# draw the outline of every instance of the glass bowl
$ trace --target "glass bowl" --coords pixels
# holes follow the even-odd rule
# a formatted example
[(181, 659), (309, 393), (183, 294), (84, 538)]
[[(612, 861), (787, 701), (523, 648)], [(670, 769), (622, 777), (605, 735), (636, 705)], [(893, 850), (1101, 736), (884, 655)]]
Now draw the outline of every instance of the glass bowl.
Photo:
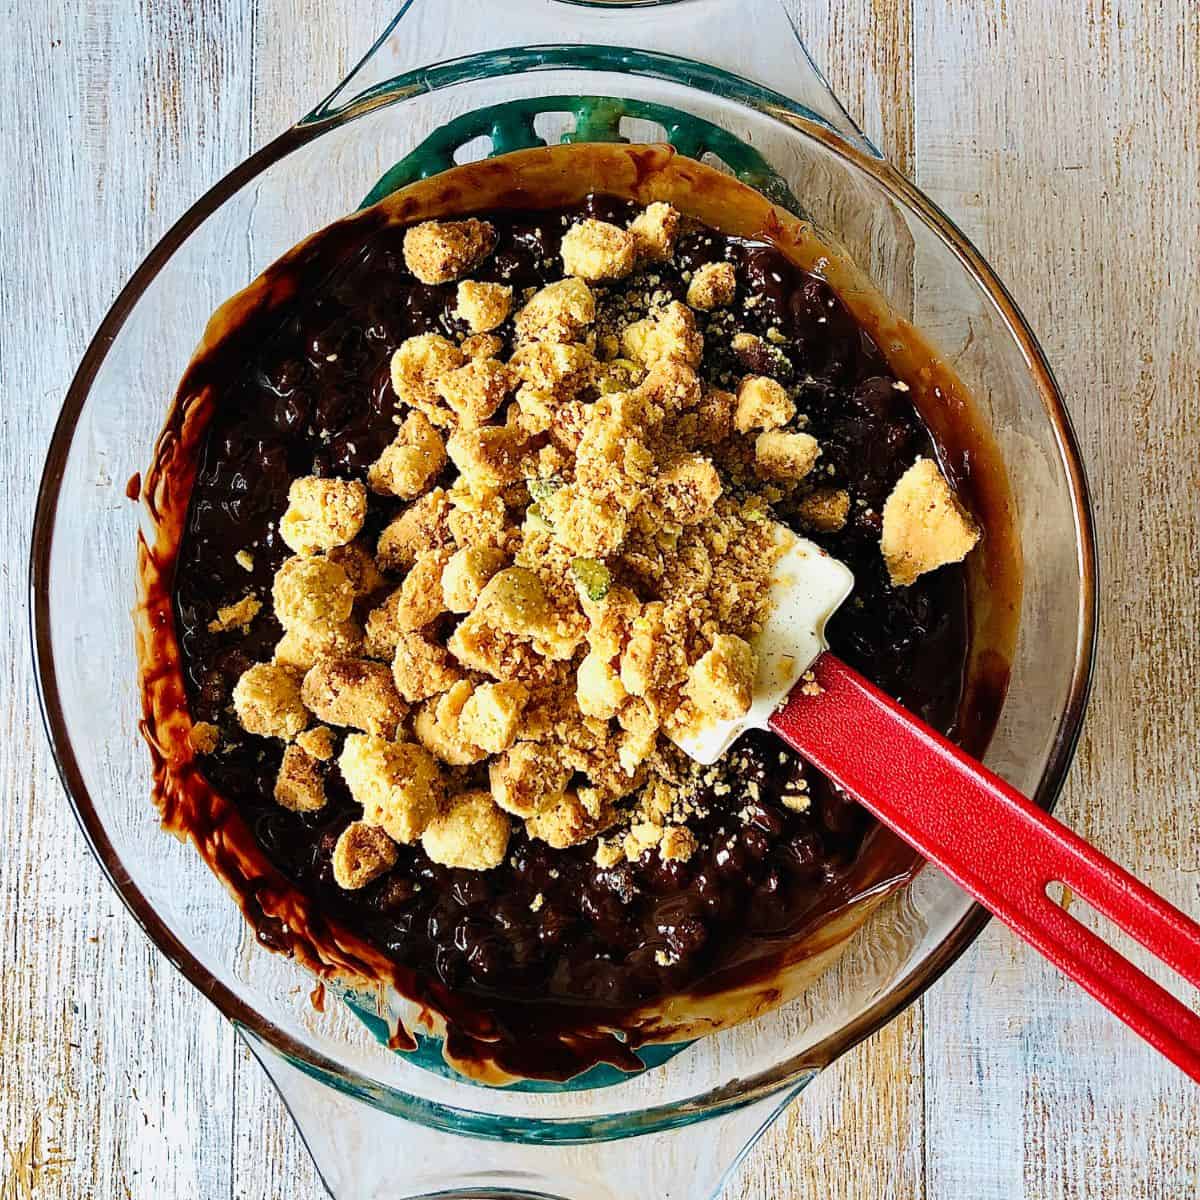
[[(513, 139), (670, 141), (742, 175), (764, 166), (763, 189), (775, 188), (857, 263), (895, 314), (919, 327), (969, 390), (1006, 463), (1023, 559), (1023, 590), (1009, 688), (985, 761), (1019, 788), (1051, 807), (1069, 764), (1085, 708), (1095, 629), (1095, 557), (1086, 482), (1064, 405), (1035, 339), (995, 275), (945, 215), (883, 160), (840, 108), (774, 0), (736, 37), (736, 0), (574, 5), (548, 0), (506, 0), (503, 28), (484, 27), (472, 0), (411, 0), (346, 82), (294, 127), (247, 160), (188, 211), (135, 273), (99, 329), (72, 384), (50, 446), (35, 519), (30, 579), (33, 634), (43, 713), (57, 762), (84, 831), (111, 881), (156, 945), (239, 1027), (282, 1091), (333, 1194), (348, 1197), (533, 1194), (572, 1198), (712, 1195), (759, 1131), (823, 1068), (918, 997), (976, 937), (987, 916), (931, 868), (878, 905), (839, 959), (796, 999), (753, 1020), (673, 1049), (668, 1063), (599, 1088), (488, 1089), (428, 1068), (428, 1058), (388, 1052), (346, 1005), (319, 1012), (308, 1000), (311, 978), (257, 944), (229, 897), (192, 848), (164, 837), (154, 821), (129, 611), (135, 597), (135, 541), (147, 518), (126, 496), (128, 480), (145, 467), (167, 407), (209, 314), (293, 244), (403, 178), (507, 148)], [(616, 108), (597, 121), (595, 106), (565, 112), (547, 97), (610, 97)], [(436, 136), (457, 119), (478, 133), (467, 141)], [(653, 123), (663, 106), (708, 124)], [(478, 115), (533, 113), (520, 128)], [(974, 585), (976, 606), (987, 607), (987, 579)], [(728, 137), (696, 138), (695, 129), (713, 126)]]

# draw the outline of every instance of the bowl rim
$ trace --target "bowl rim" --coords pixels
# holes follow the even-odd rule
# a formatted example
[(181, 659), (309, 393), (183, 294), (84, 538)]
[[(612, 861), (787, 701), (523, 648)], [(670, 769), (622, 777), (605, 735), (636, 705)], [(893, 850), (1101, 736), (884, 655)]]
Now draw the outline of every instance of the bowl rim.
[[(378, 1095), (378, 1088), (276, 1026), (214, 976), (171, 930), (124, 868), (88, 791), (67, 730), (51, 642), (48, 585), (58, 500), (76, 427), (96, 377), (120, 329), (150, 283), (189, 235), (260, 172), (330, 129), (330, 123), (294, 126), (237, 165), (182, 215), (141, 262), (100, 323), (71, 382), (51, 438), (36, 499), (28, 573), (30, 631), (40, 711), (58, 773), (92, 853), (137, 923), (167, 959), (232, 1022), (312, 1076), (378, 1106), (395, 1107)], [(792, 118), (788, 123), (876, 181), (937, 236), (991, 300), (1025, 359), (1049, 419), (1071, 500), (1080, 575), (1080, 611), (1071, 684), (1034, 800), (1049, 811), (1056, 805), (1080, 736), (1091, 685), (1097, 636), (1097, 566), (1093, 509), (1077, 437), (1044, 351), (1009, 292), (970, 240), (931, 199), (887, 162), (851, 145), (821, 124)], [(505, 1130), (558, 1144), (602, 1141), (669, 1128), (725, 1113), (804, 1082), (883, 1026), (924, 993), (966, 951), (991, 918), (987, 910), (974, 903), (906, 980), (802, 1055), (769, 1068), (731, 1094), (728, 1088), (651, 1108), (587, 1119), (505, 1118)], [(489, 1138), (490, 1115), (412, 1097), (401, 1115), (438, 1127)], [(476, 1129), (471, 1117), (485, 1119)]]

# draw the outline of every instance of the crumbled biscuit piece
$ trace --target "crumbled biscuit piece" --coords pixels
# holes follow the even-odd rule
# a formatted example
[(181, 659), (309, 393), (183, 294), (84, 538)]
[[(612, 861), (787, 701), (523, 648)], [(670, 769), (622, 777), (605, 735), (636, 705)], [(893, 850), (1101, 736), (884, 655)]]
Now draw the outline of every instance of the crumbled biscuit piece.
[(491, 252), (495, 244), (495, 229), (488, 222), (470, 218), (457, 221), (426, 221), (409, 229), (404, 236), (403, 250), (406, 266), (425, 285), (446, 283), (460, 278), (482, 262)]
[(381, 663), (359, 658), (324, 659), (307, 672), (302, 685), (302, 700), (319, 720), (331, 725), (354, 728), (382, 736), (392, 736), (408, 710), (396, 690), (389, 668)]
[(636, 242), (633, 234), (613, 224), (590, 218), (576, 223), (564, 236), (560, 245), (564, 271), (568, 275), (591, 281), (618, 280), (630, 274), (636, 264)]
[(637, 768), (654, 752), (657, 746), (659, 722), (643, 699), (631, 698), (621, 709), (618, 719), (624, 732), (619, 740), (617, 757), (620, 766), (625, 773), (632, 776)]
[(555, 753), (555, 748), (547, 743), (519, 742), (490, 763), (489, 779), (492, 797), (502, 809), (518, 817), (527, 818), (557, 802), (573, 772), (572, 767)]
[(736, 719), (748, 711), (752, 702), (756, 665), (756, 657), (752, 647), (743, 639), (735, 635), (720, 633), (713, 638), (712, 647), (691, 667), (685, 691), (702, 713), (721, 720)]
[(337, 838), (331, 862), (335, 883), (345, 890), (359, 890), (384, 875), (395, 865), (398, 855), (397, 846), (382, 829), (362, 821), (356, 821), (347, 826)]
[(474, 608), (483, 589), (493, 576), (508, 564), (507, 556), (498, 547), (491, 545), (465, 545), (449, 558), (442, 575), (443, 597), (446, 609), (454, 613), (468, 613)]
[(687, 454), (682, 456), (660, 474), (654, 489), (656, 498), (669, 519), (681, 525), (693, 525), (705, 520), (711, 513), (722, 492), (722, 485), (716, 469), (711, 461), (697, 454)]
[(537, 654), (554, 661), (568, 660), (583, 637), (577, 610), (573, 613), (561, 611), (547, 593), (541, 578), (534, 571), (515, 565), (498, 572), (485, 586), (473, 611), (460, 625), (448, 643), (450, 649), (461, 661), (465, 661), (460, 651), (481, 626), (531, 643)]
[(681, 219), (680, 213), (669, 204), (662, 202), (653, 202), (630, 224), (629, 231), (633, 238), (636, 252), (639, 259), (659, 262), (669, 260), (673, 255)]
[(295, 740), (297, 745), (313, 758), (323, 762), (332, 759), (335, 749), (335, 736), (333, 730), (326, 726), (316, 726), (299, 734)]
[(930, 459), (918, 458), (897, 483), (884, 507), (881, 547), (893, 586), (909, 586), (921, 575), (947, 564), (960, 561), (975, 547), (981, 536), (979, 528), (957, 498), (935, 462)]
[(587, 716), (606, 721), (615, 716), (628, 696), (611, 657), (593, 649), (581, 661), (577, 674), (576, 700), (582, 713)]
[(578, 556), (601, 559), (616, 553), (625, 541), (628, 525), (628, 515), (614, 500), (583, 493), (577, 485), (566, 485), (546, 501), (543, 506), (547, 519), (551, 522), (556, 540)]
[(324, 658), (353, 655), (361, 651), (363, 644), (363, 631), (353, 619), (334, 623), (322, 623), (317, 625), (299, 624), (287, 630), (275, 648), (272, 660), (275, 664), (304, 673)]
[(500, 355), (504, 348), (504, 340), (500, 337), (493, 334), (484, 333), (473, 335), (464, 339), (461, 344), (461, 351), (469, 360), (485, 360), (495, 358)]
[(472, 427), (461, 426), (448, 438), (447, 451), (471, 490), (486, 492), (502, 488), (525, 477), (527, 460), (530, 450), (529, 437), (525, 430), (515, 425)]
[(250, 593), (240, 600), (232, 604), (219, 608), (215, 618), (208, 625), (209, 632), (218, 633), (246, 627), (251, 623), (261, 609), (262, 603)]
[(331, 549), (326, 555), (329, 560), (338, 564), (344, 570), (354, 592), (356, 598), (368, 596), (382, 587), (385, 581), (377, 568), (374, 558), (366, 547), (355, 542), (347, 545)]
[(386, 599), (367, 615), (366, 644), (368, 653), (377, 658), (391, 658), (402, 634), (422, 629), (446, 611), (441, 580), (445, 565), (451, 555), (448, 548), (421, 552), (402, 585), (391, 592)]
[(463, 709), (473, 693), (474, 686), (470, 681), (463, 679), (454, 684), (450, 689), (436, 699), (425, 702), (417, 711), (413, 724), (414, 731), (421, 744), (431, 753), (450, 766), (467, 766), (482, 761), (486, 756), (486, 752), (469, 740), (462, 728), (461, 721)]
[(596, 301), (591, 289), (581, 278), (567, 278), (550, 284), (536, 292), (515, 317), (516, 334), (521, 341), (548, 341), (558, 343), (572, 342), (580, 339), (596, 319)]
[(704, 447), (718, 446), (733, 436), (735, 429), (736, 395), (725, 390), (712, 388), (705, 390), (695, 412), (695, 420), (693, 436), (695, 444)]
[(595, 864), (602, 869), (609, 869), (619, 864), (624, 858), (623, 848), (614, 840), (600, 839), (597, 843), (594, 859)]
[(458, 418), (461, 425), (471, 427), (481, 425), (496, 413), (516, 386), (514, 372), (509, 366), (493, 358), (475, 359), (441, 377), (437, 385), (440, 394)]
[(274, 788), (274, 798), (279, 805), (294, 812), (312, 812), (322, 809), (326, 802), (323, 777), (315, 759), (296, 743), (285, 748)]
[(775, 380), (766, 376), (749, 376), (743, 380), (739, 387), (734, 421), (737, 431), (744, 434), (756, 429), (771, 430), (784, 425), (796, 415), (795, 405), (785, 389)]
[(565, 849), (588, 841), (611, 824), (613, 817), (610, 812), (593, 813), (574, 792), (564, 792), (551, 803), (525, 820), (526, 833), (532, 838), (546, 842), (552, 849)]
[(234, 556), (234, 560), (240, 568), (248, 572), (254, 571), (254, 555), (244, 548), (237, 551)]
[(292, 739), (309, 724), (309, 715), (301, 698), (300, 680), (294, 672), (275, 664), (259, 663), (249, 668), (239, 679), (233, 691), (233, 701), (236, 714), (243, 728), (249, 733), (265, 737), (277, 737), (286, 741)]
[(689, 284), (687, 295), (688, 304), (700, 310), (709, 311), (727, 306), (733, 302), (736, 294), (736, 272), (733, 264), (726, 262), (713, 262), (705, 264), (698, 268)]
[(514, 540), (517, 531), (509, 517), (503, 495), (497, 490), (473, 491), (460, 481), (449, 494), (450, 507), (447, 522), (452, 539), (460, 546), (492, 546), (505, 550)]
[(452, 423), (453, 415), (446, 407), (437, 389), (437, 383), (445, 374), (462, 366), (466, 360), (463, 351), (447, 338), (434, 332), (408, 338), (393, 354), (390, 365), (391, 379), (394, 391), (400, 400), (424, 413), (434, 425), (446, 426)]
[(383, 829), (395, 841), (409, 845), (416, 840), (437, 812), (444, 793), (444, 779), (435, 759), (421, 746), (408, 742), (392, 742), (372, 735), (355, 733), (348, 736), (338, 761), (339, 769), (355, 801), (363, 806), (365, 822)]
[(696, 408), (702, 401), (702, 385), (694, 369), (674, 359), (659, 360), (650, 367), (638, 389), (640, 396), (658, 406), (668, 415), (680, 414)]
[(372, 492), (411, 500), (422, 494), (445, 466), (447, 459), (443, 439), (425, 415), (419, 411), (412, 411), (405, 419), (392, 443), (385, 448), (377, 461), (368, 468), (367, 479)]
[(452, 661), (446, 649), (419, 631), (398, 634), (392, 666), (393, 679), (400, 697), (411, 705), (447, 691), (462, 678), (462, 673)]
[(803, 498), (797, 506), (797, 515), (810, 528), (820, 532), (838, 532), (845, 526), (850, 508), (850, 495), (845, 489), (819, 488)]
[(658, 848), (662, 834), (662, 828), (650, 821), (641, 821), (632, 823), (623, 841), (624, 856), (631, 862), (636, 862), (645, 855)]
[(787, 432), (775, 429), (760, 433), (755, 440), (755, 471), (762, 478), (782, 482), (797, 482), (807, 477), (812, 470), (821, 452), (816, 439), (811, 434)]
[(422, 551), (450, 546), (454, 540), (450, 522), (450, 501), (445, 491), (438, 487), (413, 502), (388, 524), (379, 536), (376, 552), (379, 568), (388, 571), (405, 571), (411, 569)]
[(220, 742), (220, 732), (217, 726), (208, 722), (195, 722), (189, 730), (189, 738), (191, 746), (196, 753), (209, 755), (215, 752)]
[(334, 626), (350, 618), (355, 598), (354, 589), (342, 567), (324, 556), (304, 557), (296, 555), (285, 560), (275, 575), (272, 592), (275, 616), (285, 630), (298, 626), (319, 627)]
[(499, 284), (465, 280), (458, 284), (455, 315), (466, 323), (472, 334), (488, 333), (502, 324), (508, 317), (512, 308), (513, 291), (511, 287)]
[(507, 852), (511, 829), (510, 819), (494, 804), (487, 791), (471, 791), (451, 797), (445, 810), (431, 820), (421, 838), (422, 847), (431, 860), (447, 867), (479, 871), (488, 870), (501, 865)]
[(484, 683), (476, 687), (461, 711), (460, 730), (467, 741), (490, 754), (498, 754), (512, 746), (529, 696), (528, 689), (519, 682)]
[(521, 381), (536, 392), (551, 397), (558, 402), (573, 399), (592, 384), (597, 364), (595, 358), (586, 347), (572, 343), (554, 343), (543, 341), (528, 343), (517, 350), (510, 360)]
[(699, 844), (694, 834), (686, 826), (670, 825), (663, 829), (659, 847), (660, 856), (666, 862), (687, 862), (699, 848)]
[(622, 684), (630, 695), (644, 697), (654, 689), (664, 660), (669, 654), (669, 640), (664, 623), (665, 605), (661, 602), (653, 602), (644, 606), (643, 611), (632, 621), (628, 642), (620, 660), (620, 676)]
[(362, 528), (366, 513), (366, 489), (360, 481), (308, 476), (295, 479), (289, 487), (288, 506), (280, 521), (279, 532), (285, 544), (298, 555), (312, 555), (352, 541)]
[(663, 360), (673, 360), (695, 369), (699, 368), (703, 356), (704, 344), (703, 335), (698, 331), (692, 310), (677, 300), (653, 310), (647, 318), (626, 326), (621, 335), (621, 345), (626, 357), (648, 366)]

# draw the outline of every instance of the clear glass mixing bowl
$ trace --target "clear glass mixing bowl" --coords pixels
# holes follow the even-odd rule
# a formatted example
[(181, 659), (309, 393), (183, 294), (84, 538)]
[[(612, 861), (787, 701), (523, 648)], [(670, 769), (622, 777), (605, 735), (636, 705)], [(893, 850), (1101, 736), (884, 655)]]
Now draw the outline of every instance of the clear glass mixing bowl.
[[(851, 254), (898, 313), (924, 331), (971, 390), (1007, 461), (1024, 561), (1024, 590), (1010, 688), (986, 761), (1019, 788), (1052, 806), (1070, 760), (1085, 706), (1095, 627), (1095, 574), (1090, 510), (1082, 467), (1063, 403), (1036, 341), (997, 278), (950, 220), (878, 156), (829, 91), (775, 0), (765, 0), (743, 21), (738, 0), (685, 0), (671, 5), (509, 0), (489, 11), (476, 0), (410, 0), (369, 55), (324, 103), (224, 179), (176, 224), (132, 278), (98, 331), (71, 386), (50, 447), (37, 510), (31, 564), (33, 631), (45, 720), (63, 779), (86, 834), (113, 884), (157, 946), (240, 1028), (283, 1092), (333, 1193), (340, 1197), (539, 1194), (578, 1199), (715, 1195), (726, 1173), (771, 1118), (824, 1067), (915, 999), (976, 937), (986, 916), (931, 868), (876, 910), (838, 963), (796, 1001), (741, 1026), (694, 1042), (659, 1067), (599, 1089), (487, 1090), (385, 1049), (344, 1005), (314, 1012), (300, 969), (258, 946), (228, 896), (191, 847), (162, 836), (149, 803), (149, 762), (138, 735), (140, 712), (131, 622), (139, 509), (125, 498), (126, 480), (145, 466), (168, 403), (210, 312), (298, 240), (355, 207), (393, 166), (453, 120), (517, 98), (597, 96), (664, 105), (711, 122), (768, 162), (816, 225)], [(614, 136), (612, 128), (554, 110), (533, 121), (536, 134), (553, 140), (576, 121), (575, 140)], [(512, 135), (501, 123), (453, 152), (456, 162), (486, 155)], [(619, 133), (638, 142), (688, 134), (624, 116)]]

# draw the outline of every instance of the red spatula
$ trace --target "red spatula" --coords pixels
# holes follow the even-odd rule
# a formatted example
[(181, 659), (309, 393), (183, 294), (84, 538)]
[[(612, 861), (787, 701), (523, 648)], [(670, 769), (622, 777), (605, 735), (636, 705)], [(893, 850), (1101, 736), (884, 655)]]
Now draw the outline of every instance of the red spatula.
[(825, 624), (853, 588), (851, 572), (812, 543), (777, 527), (783, 547), (772, 587), (772, 614), (756, 643), (760, 663), (752, 708), (742, 719), (712, 723), (679, 745), (699, 762), (713, 762), (747, 727), (769, 728), (863, 805), (1190, 1076), (1200, 1083), (1200, 1017), (1047, 895), (1050, 883), (1063, 884), (1193, 985), (1200, 988), (1200, 926), (828, 652), (824, 637)]

